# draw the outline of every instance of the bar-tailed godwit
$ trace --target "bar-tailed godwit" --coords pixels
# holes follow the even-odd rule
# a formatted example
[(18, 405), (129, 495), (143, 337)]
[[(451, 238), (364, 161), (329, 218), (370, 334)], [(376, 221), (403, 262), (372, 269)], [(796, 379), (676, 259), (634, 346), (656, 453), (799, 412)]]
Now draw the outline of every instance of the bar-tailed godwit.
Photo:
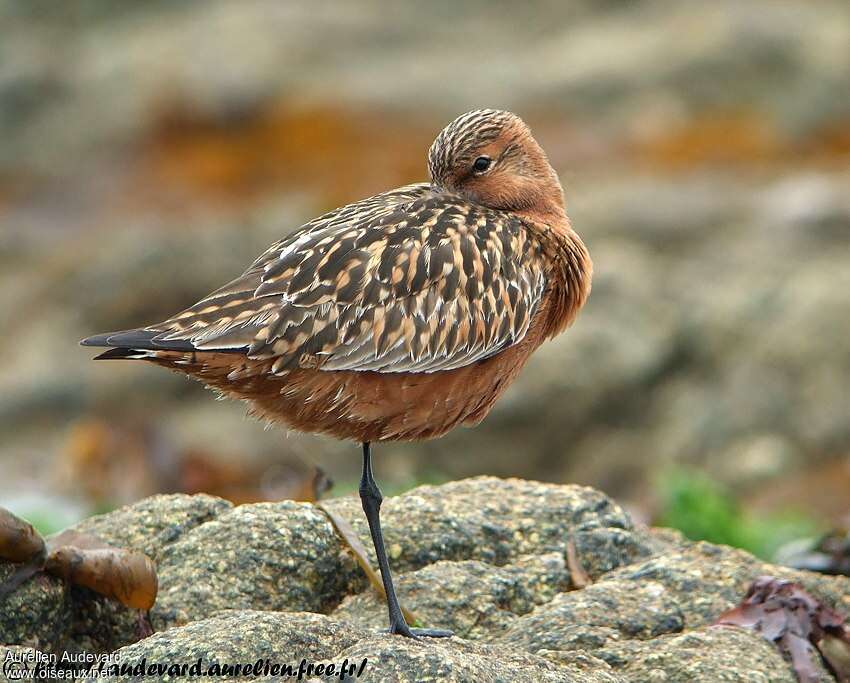
[(448, 636), (448, 630), (410, 628), (404, 619), (394, 589), (380, 526), (381, 493), (372, 475), (370, 443), (438, 437), (459, 424), (478, 424), (520, 371), (532, 352), (545, 340), (563, 331), (574, 319), (590, 292), (592, 265), (588, 252), (567, 218), (560, 180), (524, 122), (510, 111), (478, 110), (462, 115), (440, 132), (428, 153), (429, 182), (394, 189), (323, 214), (271, 246), (242, 275), (166, 321), (138, 329), (102, 334), (83, 340), (82, 345), (111, 347), (97, 359), (142, 359), (190, 375), (224, 394), (247, 401), (256, 415), (306, 432), (320, 432), (362, 443), (363, 465), (360, 492), (387, 596), (391, 632), (407, 636)]

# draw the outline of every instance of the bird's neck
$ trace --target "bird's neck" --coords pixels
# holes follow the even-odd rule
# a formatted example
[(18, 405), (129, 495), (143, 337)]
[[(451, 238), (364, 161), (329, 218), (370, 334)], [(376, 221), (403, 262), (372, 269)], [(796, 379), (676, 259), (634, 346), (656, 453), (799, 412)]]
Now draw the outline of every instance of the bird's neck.
[(521, 217), (540, 243), (547, 266), (548, 292), (548, 318), (545, 336), (552, 337), (559, 333), (572, 323), (590, 293), (593, 267), (589, 252), (580, 237), (572, 228), (562, 204), (554, 210), (545, 213), (539, 210)]
[(558, 231), (563, 227), (570, 230), (570, 222), (567, 216), (562, 198), (552, 194), (550, 195), (545, 195), (531, 207), (517, 210), (513, 210), (515, 214), (521, 217), (524, 221), (543, 226), (550, 226)]

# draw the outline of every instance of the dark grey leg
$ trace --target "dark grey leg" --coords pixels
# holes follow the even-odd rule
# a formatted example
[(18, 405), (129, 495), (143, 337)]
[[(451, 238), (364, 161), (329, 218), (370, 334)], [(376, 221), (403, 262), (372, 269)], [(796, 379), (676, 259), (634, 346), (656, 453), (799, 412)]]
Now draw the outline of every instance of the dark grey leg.
[(453, 635), (451, 631), (438, 629), (411, 629), (404, 619), (395, 591), (382, 534), (379, 513), (383, 498), (380, 490), (372, 475), (370, 444), (366, 441), (363, 445), (363, 469), (359, 489), (361, 501), (369, 526), (387, 599), (390, 624), (388, 632), (408, 637), (448, 637)]

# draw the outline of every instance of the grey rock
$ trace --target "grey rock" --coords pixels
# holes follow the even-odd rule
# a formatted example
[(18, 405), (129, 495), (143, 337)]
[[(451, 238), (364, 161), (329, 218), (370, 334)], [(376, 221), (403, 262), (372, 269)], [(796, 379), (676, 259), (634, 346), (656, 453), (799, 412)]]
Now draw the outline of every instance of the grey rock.
[(718, 615), (738, 604), (752, 581), (759, 576), (768, 575), (799, 582), (809, 591), (831, 607), (845, 613), (850, 612), (850, 580), (845, 577), (831, 577), (765, 563), (746, 552), (728, 547), (699, 542), (691, 544), (678, 551), (654, 557), (611, 572), (600, 585), (612, 582), (623, 583), (635, 590), (651, 581), (663, 586), (667, 595), (677, 603), (688, 629), (712, 623)]
[(367, 679), (390, 683), (429, 683), (479, 681), (535, 683), (551, 682), (578, 683), (617, 683), (618, 679), (604, 661), (589, 658), (558, 663), (520, 650), (507, 649), (501, 646), (465, 641), (458, 638), (417, 641), (392, 639), (386, 635), (362, 641), (338, 654), (335, 659), (346, 658), (357, 661), (367, 658)]
[(598, 582), (582, 590), (559, 594), (554, 599), (515, 621), (499, 640), (533, 652), (544, 650), (583, 650), (592, 652), (623, 640), (647, 640), (666, 633), (674, 633), (711, 624), (722, 613), (739, 603), (752, 581), (760, 575), (770, 575), (798, 582), (828, 605), (844, 613), (850, 608), (850, 581), (843, 577), (830, 577), (767, 564), (742, 551), (706, 543), (688, 543), (677, 549), (608, 573)]
[(662, 584), (649, 580), (636, 585), (628, 581), (604, 580), (583, 589), (557, 595), (554, 599), (515, 621), (499, 640), (507, 645), (533, 652), (541, 650), (592, 650), (622, 639), (648, 639), (662, 634), (682, 631), (685, 622), (677, 602)]
[[(395, 584), (401, 603), (416, 616), (422, 626), (451, 629), (458, 637), (468, 639), (488, 639), (509, 626), (520, 615), (530, 612), (535, 605), (547, 603), (560, 592), (569, 589), (570, 576), (562, 554), (550, 553), (545, 555), (521, 557), (513, 564), (497, 567), (478, 561), (440, 561), (425, 568), (400, 575)], [(387, 616), (385, 604), (375, 591), (369, 590), (345, 599), (332, 616), (373, 628), (386, 627)]]
[(159, 566), (160, 594), (152, 612), (153, 625), (158, 629), (208, 616), (222, 609), (258, 609), (324, 612), (340, 601), (357, 575), (353, 560), (342, 552), (340, 541), (326, 515), (310, 504), (285, 501), (278, 503), (262, 503), (240, 506), (190, 531), (177, 542), (168, 546), (161, 556)]
[[(106, 652), (138, 640), (144, 632), (139, 613), (84, 588), (72, 587), (50, 576), (39, 574), (25, 583), (0, 606), (0, 635), (7, 643), (29, 643), (47, 652), (55, 652), (61, 649), (76, 651)], [(159, 495), (109, 513), (89, 518), (72, 527), (76, 531), (92, 535), (111, 545), (141, 551), (157, 561), (163, 549), (187, 531), (211, 519), (232, 507), (227, 501), (205, 495)], [(0, 562), (0, 581), (9, 576), (15, 570), (11, 564)]]
[[(587, 488), (481, 477), (436, 487), (426, 486), (386, 501), (386, 531), (401, 600), (425, 626), (453, 628), (455, 638), (415, 642), (379, 633), (386, 620), (385, 605), (368, 586), (322, 508), (306, 503), (285, 502), (230, 506), (210, 497), (160, 496), (81, 524), (79, 528), (114, 543), (145, 549), (157, 560), (161, 590), (150, 617), (158, 633), (144, 639), (137, 613), (46, 576), (35, 576), (0, 608), (3, 640), (48, 651), (118, 652), (120, 662), (135, 664), (252, 664), (258, 660), (297, 666), (302, 658), (315, 665), (367, 662), (368, 680), (392, 681), (465, 680), (568, 681), (787, 681), (790, 669), (774, 646), (752, 632), (709, 627), (722, 612), (738, 603), (752, 580), (763, 573), (794, 580), (828, 605), (846, 613), (850, 610), (850, 580), (768, 565), (741, 550), (688, 541), (670, 530), (635, 528), (627, 514), (603, 494)], [(357, 499), (338, 499), (324, 504), (336, 514), (346, 516), (368, 544)], [(594, 582), (578, 589), (566, 554), (569, 542)]]
[[(73, 621), (69, 591), (66, 585), (57, 579), (43, 574), (39, 574), (32, 577), (20, 586), (0, 603), (0, 644), (20, 644), (27, 645), (49, 652), (56, 651), (70, 636)], [(16, 571), (16, 565), (0, 560), (0, 583), (6, 580)]]
[(658, 542), (641, 530), (622, 529), (614, 527), (579, 529), (571, 537), (575, 546), (577, 558), (583, 570), (591, 577), (598, 577), (620, 566), (654, 554)]
[[(595, 652), (594, 655), (607, 661), (616, 672), (619, 679), (633, 683), (711, 683), (749, 681), (763, 681), (767, 683), (799, 683), (791, 667), (776, 647), (754, 632), (734, 627), (706, 627), (680, 634), (672, 634), (645, 641), (637, 640), (625, 641)], [(821, 683), (834, 683), (834, 678), (828, 674), (816, 655), (813, 661)]]
[[(227, 501), (204, 494), (192, 496), (177, 494), (153, 496), (132, 505), (120, 508), (112, 512), (87, 519), (74, 526), (74, 530), (92, 535), (114, 546), (143, 552), (158, 564), (161, 573), (161, 557), (165, 549), (193, 529), (229, 511), (233, 506)], [(63, 645), (65, 649), (89, 652), (108, 652), (138, 640), (146, 634), (150, 627), (140, 613), (84, 588), (75, 587), (70, 590), (71, 612), (74, 621), (73, 634)]]
[[(557, 485), (513, 479), (498, 479), (494, 477), (476, 477), (439, 486), (421, 486), (403, 495), (386, 500), (381, 512), (386, 543), (393, 567), (397, 571), (416, 570), (440, 560), (478, 560), (499, 566), (527, 554), (565, 553), (568, 542), (574, 538), (579, 560), (592, 576), (649, 555), (652, 548), (643, 533), (637, 532), (625, 511), (604, 494), (586, 487)], [(362, 539), (370, 538), (359, 500), (352, 497), (330, 500), (324, 505), (348, 521)]]
[(156, 495), (106, 514), (92, 517), (74, 525), (73, 530), (93, 535), (114, 546), (136, 550), (144, 553), (156, 562), (166, 546), (175, 542), (191, 530), (229, 511), (233, 507), (231, 503), (222, 499), (204, 494), (193, 495), (174, 494), (170, 495)]
[[(239, 611), (226, 611), (181, 627), (172, 628), (117, 651), (119, 662), (133, 668), (144, 660), (146, 664), (168, 663), (193, 664), (201, 657), (204, 666), (214, 665), (255, 663), (258, 659), (267, 659), (272, 663), (297, 665), (302, 658), (315, 662), (333, 657), (369, 634), (349, 624), (334, 621), (325, 616), (311, 613), (243, 610)], [(172, 680), (168, 675), (159, 675), (160, 680)], [(233, 676), (223, 680), (233, 680), (241, 677)]]
[[(290, 664), (296, 668), (302, 658), (315, 665), (340, 664), (346, 660), (359, 666), (365, 657), (364, 680), (423, 683), (429, 681), (576, 681), (580, 683), (615, 683), (610, 666), (597, 658), (556, 664), (549, 660), (519, 651), (509, 651), (497, 646), (466, 642), (460, 639), (413, 641), (387, 635), (376, 635), (346, 623), (315, 614), (248, 611), (227, 611), (188, 625), (174, 628), (117, 651), (119, 661), (131, 667), (144, 661), (148, 664), (163, 663), (194, 663), (200, 658), (204, 666), (253, 663), (260, 659), (268, 659), (271, 664)], [(159, 680), (172, 680), (172, 675), (159, 675)], [(287, 680), (284, 675), (272, 680)], [(236, 680), (237, 675), (222, 680)]]

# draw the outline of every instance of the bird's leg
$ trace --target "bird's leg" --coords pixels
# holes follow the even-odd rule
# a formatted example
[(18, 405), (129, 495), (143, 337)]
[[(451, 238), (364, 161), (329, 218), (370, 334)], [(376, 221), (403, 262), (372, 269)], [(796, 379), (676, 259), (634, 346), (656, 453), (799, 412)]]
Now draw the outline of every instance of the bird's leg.
[(453, 633), (447, 630), (410, 628), (404, 618), (395, 592), (381, 529), (379, 512), (383, 498), (380, 490), (372, 475), (370, 443), (363, 442), (363, 469), (359, 489), (361, 501), (369, 526), (387, 599), (390, 624), (388, 632), (408, 637), (450, 637)]

